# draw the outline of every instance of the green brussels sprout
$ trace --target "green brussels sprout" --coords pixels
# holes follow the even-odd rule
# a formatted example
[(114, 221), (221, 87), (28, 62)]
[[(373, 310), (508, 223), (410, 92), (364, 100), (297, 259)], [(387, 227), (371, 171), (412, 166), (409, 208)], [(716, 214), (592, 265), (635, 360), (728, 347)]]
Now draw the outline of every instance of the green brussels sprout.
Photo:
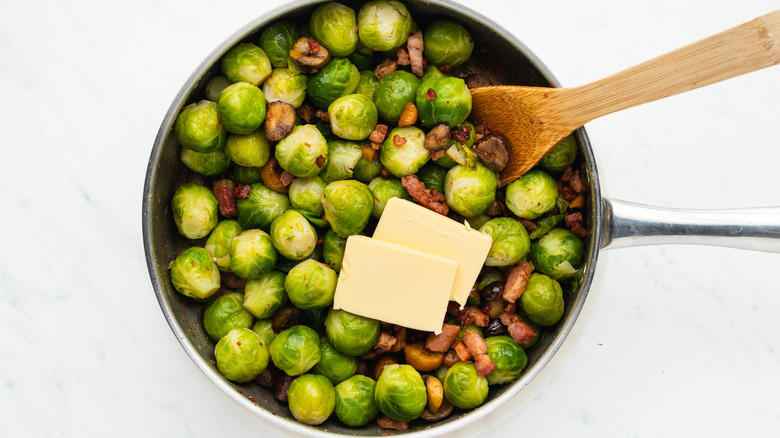
[(448, 171), (445, 180), (445, 198), (447, 203), (451, 208), (464, 217), (469, 218), (482, 214), (494, 202), (497, 186), (497, 179), (495, 173), (479, 163), (475, 163), (474, 167), (459, 165), (455, 166)]
[(345, 57), (351, 54), (356, 48), (358, 41), (357, 23), (355, 11), (351, 8), (336, 2), (330, 2), (322, 5), (315, 9), (310, 18), (309, 23), (310, 32), (315, 39), (330, 52), (331, 56), (336, 57)]
[[(424, 146), (425, 132), (414, 126), (407, 126), (403, 127), (396, 127), (390, 132), (380, 148), (380, 161), (388, 171), (399, 178), (408, 175), (416, 173), (430, 158), (430, 153)], [(395, 144), (402, 142), (399, 146)]]
[(258, 320), (254, 323), (251, 329), (260, 337), (264, 344), (268, 347), (276, 336), (276, 332), (273, 330), (272, 323), (272, 318)]
[(283, 283), (291, 302), (300, 309), (318, 309), (330, 306), (333, 302), (337, 280), (337, 274), (330, 266), (313, 259), (308, 259), (301, 262), (289, 271)]
[(328, 141), (328, 163), (319, 175), (323, 179), (325, 183), (351, 178), (353, 174), (353, 170), (359, 159), (363, 156), (361, 146), (355, 142), (343, 140)]
[[(324, 213), (316, 213), (305, 210), (298, 210), (312, 225), (316, 227), (323, 228), (330, 226), (324, 216)], [(317, 247), (315, 247), (315, 252), (317, 251)]]
[(339, 352), (324, 336), (320, 338), (321, 359), (311, 370), (312, 373), (322, 375), (326, 377), (335, 385), (351, 377), (356, 374), (358, 366), (358, 362), (356, 357)]
[(257, 86), (244, 82), (236, 82), (223, 90), (220, 94), (217, 104), (217, 108), (221, 116), (221, 120), (225, 129), (229, 132), (237, 134), (248, 134), (258, 129), (265, 119), (266, 113), (266, 101), (262, 91)]
[(320, 70), (308, 78), (307, 89), (308, 96), (315, 105), (321, 108), (326, 108), (339, 97), (345, 96), (353, 93), (357, 87), (360, 79), (360, 74), (358, 69), (346, 58), (334, 58)]
[(399, 421), (408, 422), (418, 417), (426, 407), (427, 401), (426, 387), (418, 371), (408, 364), (392, 364), (386, 366), (382, 371), (377, 382), (375, 392), (375, 401), (380, 411), (389, 417)]
[(207, 84), (205, 89), (205, 93), (207, 100), (214, 102), (218, 101), (220, 93), (228, 86), (232, 84), (228, 79), (223, 76), (216, 76), (211, 78)]
[(577, 143), (574, 135), (569, 135), (556, 144), (539, 162), (539, 166), (546, 171), (554, 173), (562, 172), (573, 164), (577, 155)]
[(346, 238), (347, 236), (360, 233), (367, 224), (372, 212), (373, 198), (371, 191), (366, 184), (353, 180), (341, 180), (329, 183), (324, 190), (322, 200), (325, 216), (334, 231), (339, 237)]
[(284, 286), (285, 274), (279, 271), (273, 270), (256, 278), (247, 280), (244, 289), (244, 296), (243, 307), (255, 317), (259, 319), (269, 318), (274, 315), (279, 308), (287, 302), (287, 295)]
[(260, 35), (259, 44), (268, 57), (273, 67), (286, 67), (289, 55), (289, 51), (293, 48), (294, 43), (301, 37), (298, 28), (293, 24), (287, 21), (280, 20), (269, 24), (262, 31)]
[[(358, 41), (358, 43), (354, 52), (347, 57), (361, 72), (366, 71), (373, 74), (373, 70), (376, 64), (375, 55), (374, 51)], [(375, 76), (374, 79), (378, 81)]]
[(400, 47), (406, 40), (412, 28), (412, 18), (404, 4), (398, 1), (380, 1), (368, 1), (358, 11), (357, 19), (359, 39), (364, 45), (376, 51), (389, 51)]
[(554, 228), (538, 239), (538, 241), (532, 245), (529, 257), (538, 271), (547, 275), (554, 279), (559, 280), (566, 279), (572, 277), (580, 266), (582, 262), (584, 247), (581, 239), (566, 229), (560, 228)]
[(236, 165), (234, 165), (232, 174), (233, 176), (233, 180), (238, 184), (252, 184), (262, 182), (262, 167), (251, 167)]
[(224, 56), (221, 65), (222, 75), (232, 82), (246, 82), (258, 86), (271, 74), (272, 68), (271, 62), (265, 52), (259, 47), (253, 44), (247, 43), (241, 43), (231, 48)]
[(307, 374), (293, 380), (287, 392), (288, 400), (288, 406), (294, 418), (303, 423), (310, 425), (318, 425), (324, 422), (334, 411), (336, 394), (333, 384), (324, 376), (313, 374)]
[(489, 385), (508, 383), (515, 380), (522, 372), (527, 364), (527, 356), (522, 347), (510, 337), (505, 335), (500, 335), (489, 337), (485, 340), (487, 345), (487, 354), (496, 366), (494, 370), (485, 376)]
[(356, 356), (360, 356), (371, 350), (378, 340), (380, 332), (380, 324), (377, 320), (350, 313), (343, 310), (331, 309), (328, 314), (325, 320), (325, 328), (327, 337), (331, 344), (339, 351), (345, 354)]
[(457, 362), (448, 370), (442, 382), (445, 398), (453, 405), (462, 409), (471, 409), (479, 406), (486, 400), (488, 393), (488, 382), (486, 378), (477, 374), (475, 365), (471, 362)]
[(281, 167), (297, 177), (316, 176), (327, 163), (328, 153), (327, 141), (315, 125), (307, 124), (295, 126), (290, 133), (276, 144), (275, 157)]
[(551, 210), (555, 207), (558, 196), (558, 192), (557, 183), (554, 178), (542, 170), (535, 169), (528, 172), (508, 185), (506, 189), (506, 205), (512, 212), (519, 217), (532, 220)]
[(219, 290), (221, 282), (221, 277), (219, 271), (210, 254), (204, 249), (200, 247), (192, 247), (187, 249), (177, 256), (170, 268), (170, 275), (173, 286), (179, 292), (188, 297), (199, 299), (205, 299), (211, 296)]
[(269, 349), (272, 361), (279, 369), (291, 376), (298, 376), (304, 374), (312, 368), (321, 358), (321, 354), (319, 337), (314, 329), (303, 325), (296, 325), (283, 331), (276, 336), (270, 345)]
[(243, 307), (244, 295), (238, 292), (232, 292), (220, 296), (209, 302), (204, 311), (204, 328), (213, 341), (218, 341), (232, 330), (242, 328), (248, 328), (252, 326), (253, 320), (253, 315)]
[(286, 68), (275, 68), (263, 85), (263, 93), (267, 102), (271, 102), (280, 101), (288, 103), (296, 109), (301, 106), (306, 96), (307, 82), (308, 77), (304, 74), (297, 74)]
[(375, 128), (378, 120), (378, 115), (376, 107), (372, 101), (364, 95), (360, 94), (350, 94), (339, 98), (332, 102), (328, 108), (328, 114), (332, 132), (338, 137), (349, 140), (362, 140), (367, 138)]
[(197, 152), (193, 150), (182, 147), (180, 155), (180, 159), (188, 168), (197, 173), (204, 176), (215, 176), (224, 173), (228, 168), (231, 162), (229, 158), (225, 153), (224, 149), (221, 148), (213, 152), (205, 153)]
[(469, 166), (473, 166), (478, 159), (477, 155), (471, 148), (475, 141), (475, 134), (476, 130), (474, 125), (467, 121), (457, 125), (454, 129), (461, 129), (467, 131), (469, 135), (469, 139), (465, 142), (460, 142), (451, 137), (449, 141), (449, 147), (445, 152), (445, 154), (433, 162), (444, 168), (451, 168), (458, 164)]
[(419, 180), (425, 185), (426, 189), (435, 190), (440, 193), (444, 194), (444, 182), (446, 178), (447, 170), (433, 162), (428, 162), (421, 168), (419, 170), (416, 174)]
[(288, 195), (290, 202), (294, 209), (303, 210), (321, 215), (324, 211), (322, 204), (322, 195), (327, 184), (318, 176), (313, 177), (297, 178), (288, 186)]
[(237, 219), (244, 229), (257, 228), (268, 229), (272, 223), (274, 219), (282, 215), (289, 207), (290, 203), (288, 197), (283, 193), (277, 192), (267, 187), (261, 183), (250, 184), (251, 190), (246, 198), (239, 198), (236, 200), (238, 213)]
[(528, 281), (525, 292), (521, 296), (520, 300), (522, 309), (531, 321), (541, 326), (550, 326), (558, 322), (563, 315), (564, 307), (563, 293), (560, 284), (555, 280), (546, 275), (538, 273), (532, 273)]
[(271, 237), (263, 231), (258, 229), (250, 229), (242, 232), (234, 237), (231, 243), (230, 255), (231, 261), (230, 263), (231, 271), (241, 278), (250, 279), (259, 277), (271, 271), (276, 263), (277, 253), (273, 246)]
[(269, 353), (267, 347), (256, 333), (247, 328), (233, 329), (219, 340), (214, 350), (215, 354), (217, 367), (224, 377), (230, 380), (241, 383), (251, 381), (266, 369), (269, 361)]
[(198, 239), (207, 236), (218, 223), (218, 204), (215, 195), (208, 189), (198, 183), (187, 183), (178, 187), (175, 191), (172, 200), (172, 208), (174, 221), (180, 234), (190, 239)]
[(216, 103), (211, 101), (202, 100), (197, 103), (193, 103), (183, 108), (178, 115), (174, 123), (174, 135), (177, 141), (184, 147), (200, 153), (207, 153), (219, 150), (223, 147), (226, 135), (226, 131), (222, 125)]
[(380, 117), (387, 122), (397, 124), (400, 118), (402, 112), (407, 103), (414, 102), (415, 100), (417, 89), (420, 84), (420, 79), (412, 73), (402, 70), (397, 70), (383, 76), (373, 94), (372, 101), (376, 105), (377, 111)]
[(376, 76), (374, 72), (369, 70), (360, 71), (360, 79), (358, 83), (355, 93), (365, 95), (367, 98), (372, 99), (375, 91), (379, 85), (379, 81)]
[(471, 94), (463, 79), (452, 77), (445, 77), (438, 79), (422, 82), (418, 88), (415, 99), (420, 122), (428, 128), (442, 123), (452, 127), (462, 124), (470, 114), (472, 106), (472, 99)]
[(492, 243), (485, 264), (487, 266), (508, 266), (513, 265), (524, 259), (530, 248), (530, 238), (523, 224), (509, 217), (500, 217), (489, 220), (478, 229), (492, 238)]
[(220, 271), (230, 271), (230, 250), (232, 239), (244, 230), (237, 221), (232, 219), (220, 220), (207, 239), (204, 247), (212, 257)]
[(373, 199), (372, 214), (374, 218), (379, 219), (381, 216), (389, 199), (394, 198), (400, 198), (408, 200), (412, 200), (412, 198), (402, 184), (400, 178), (391, 177), (385, 178), (381, 177), (377, 177), (369, 182), (368, 186), (372, 193)]
[(424, 46), (424, 57), (432, 64), (438, 66), (447, 65), (454, 68), (466, 62), (471, 56), (474, 46), (474, 41), (471, 35), (463, 26), (456, 22), (449, 20), (436, 20), (428, 25), (423, 34)]
[(376, 381), (369, 377), (362, 375), (354, 375), (335, 386), (336, 396), (336, 401), (335, 412), (340, 421), (348, 426), (357, 427), (364, 425), (374, 418), (378, 413), (378, 408), (374, 400), (374, 396), (376, 385)]
[(270, 228), (270, 233), (274, 246), (279, 254), (284, 257), (293, 260), (302, 260), (308, 257), (313, 251), (317, 242), (317, 234), (315, 229), (303, 215), (295, 210), (287, 210), (273, 221)]
[(334, 271), (340, 272), (346, 245), (346, 238), (340, 238), (331, 228), (325, 234), (322, 247), (324, 261), (329, 264)]
[(229, 134), (225, 143), (225, 153), (233, 162), (241, 166), (260, 168), (266, 164), (270, 157), (271, 150), (271, 146), (262, 129), (258, 129), (248, 134)]
[(359, 181), (367, 184), (374, 178), (380, 175), (383, 166), (380, 160), (372, 161), (368, 161), (365, 157), (361, 157), (353, 170), (353, 177)]

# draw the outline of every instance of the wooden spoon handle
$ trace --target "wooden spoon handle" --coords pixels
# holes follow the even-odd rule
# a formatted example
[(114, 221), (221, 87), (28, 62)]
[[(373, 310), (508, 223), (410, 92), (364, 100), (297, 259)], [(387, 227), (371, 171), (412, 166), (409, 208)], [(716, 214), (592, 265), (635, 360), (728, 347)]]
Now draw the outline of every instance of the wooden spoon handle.
[(621, 110), (660, 99), (754, 71), (780, 63), (780, 9), (748, 22), (678, 49), (595, 82), (581, 86), (559, 90), (562, 108), (573, 123), (573, 129), (599, 117)]

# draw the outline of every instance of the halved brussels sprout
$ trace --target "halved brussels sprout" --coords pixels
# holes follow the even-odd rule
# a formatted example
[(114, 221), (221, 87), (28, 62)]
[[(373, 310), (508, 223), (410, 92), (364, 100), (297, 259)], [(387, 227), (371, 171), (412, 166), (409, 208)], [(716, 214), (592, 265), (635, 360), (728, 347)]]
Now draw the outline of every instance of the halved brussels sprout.
[(362, 140), (367, 138), (375, 128), (378, 120), (378, 115), (376, 107), (372, 101), (364, 95), (360, 94), (352, 94), (340, 97), (332, 102), (328, 108), (328, 114), (332, 132), (338, 137), (349, 140)]
[(557, 183), (554, 178), (542, 170), (535, 169), (528, 172), (508, 185), (506, 189), (506, 205), (513, 213), (519, 217), (527, 219), (535, 219), (554, 208), (558, 197), (558, 192)]
[(521, 307), (523, 311), (533, 322), (541, 326), (550, 326), (558, 322), (563, 315), (564, 307), (563, 293), (560, 284), (555, 280), (546, 275), (538, 273), (532, 273), (528, 281), (525, 292), (520, 296)]
[(257, 86), (244, 82), (236, 82), (223, 90), (220, 94), (217, 104), (217, 108), (220, 113), (223, 125), (228, 132), (239, 134), (248, 134), (260, 127), (266, 116), (266, 101), (263, 92)]
[(373, 198), (372, 214), (376, 219), (380, 218), (389, 199), (394, 198), (399, 198), (408, 200), (412, 200), (407, 190), (403, 186), (399, 178), (391, 177), (386, 178), (380, 177), (376, 177), (367, 185), (372, 192)]
[(364, 95), (370, 99), (372, 99), (375, 91), (379, 85), (379, 80), (376, 76), (374, 72), (369, 70), (361, 70), (360, 73), (360, 79), (356, 88), (355, 93)]
[(334, 271), (340, 272), (346, 245), (346, 238), (340, 238), (331, 228), (325, 234), (322, 247), (324, 261), (329, 264)]
[(474, 41), (471, 35), (463, 26), (456, 22), (449, 20), (436, 20), (428, 25), (425, 30), (423, 35), (424, 45), (424, 57), (432, 64), (438, 66), (447, 65), (454, 68), (466, 62), (471, 56), (474, 46)]
[(402, 70), (396, 70), (382, 77), (377, 88), (373, 93), (372, 100), (376, 106), (379, 116), (387, 122), (397, 124), (400, 118), (402, 112), (407, 103), (414, 102), (418, 86), (420, 85), (420, 79), (412, 73)]
[(252, 331), (258, 334), (265, 345), (268, 347), (276, 336), (277, 335), (272, 326), (272, 318), (257, 320), (252, 327)]
[(275, 68), (267, 79), (263, 85), (263, 93), (267, 102), (272, 102), (279, 101), (288, 103), (296, 109), (301, 106), (306, 96), (307, 84), (307, 75), (295, 73), (286, 68)]
[(232, 272), (238, 276), (247, 279), (258, 278), (272, 270), (276, 262), (277, 257), (277, 253), (273, 246), (271, 237), (263, 231), (258, 229), (250, 229), (242, 232), (234, 237), (231, 243), (230, 255), (231, 259), (230, 267)]
[(527, 364), (527, 356), (522, 347), (510, 337), (505, 335), (500, 335), (489, 337), (485, 340), (487, 345), (487, 354), (496, 366), (494, 370), (485, 376), (489, 385), (510, 383), (515, 380), (522, 372)]
[(442, 123), (452, 127), (465, 122), (471, 111), (472, 105), (472, 99), (471, 94), (463, 79), (452, 77), (445, 77), (434, 80), (421, 82), (416, 94), (416, 104), (420, 122), (427, 127), (432, 127)]
[(300, 309), (318, 309), (330, 306), (333, 302), (337, 280), (337, 274), (330, 266), (313, 259), (308, 259), (301, 262), (289, 271), (285, 279), (284, 285), (291, 302)]
[(368, 2), (359, 9), (357, 17), (359, 39), (366, 46), (376, 51), (389, 51), (401, 46), (406, 40), (412, 28), (412, 18), (404, 4), (398, 1), (388, 1), (381, 0)]
[(487, 266), (508, 266), (513, 265), (524, 259), (530, 248), (530, 239), (526, 229), (520, 222), (508, 217), (498, 217), (490, 220), (480, 227), (479, 231), (488, 234), (492, 239), (492, 243), (485, 264)]
[(171, 204), (174, 221), (180, 234), (189, 239), (198, 239), (207, 236), (218, 223), (218, 204), (215, 196), (212, 191), (197, 183), (187, 183), (178, 187), (174, 193)]
[(478, 407), (484, 402), (487, 397), (489, 388), (487, 379), (483, 376), (478, 375), (475, 365), (471, 362), (457, 362), (448, 370), (442, 382), (445, 396), (450, 403), (455, 406), (462, 409), (470, 409)]
[(266, 346), (257, 334), (248, 328), (232, 330), (220, 339), (215, 348), (216, 365), (223, 376), (230, 380), (241, 383), (251, 381), (266, 369), (269, 361), (269, 354)]
[(380, 160), (372, 161), (368, 161), (365, 157), (361, 157), (353, 170), (353, 177), (359, 181), (367, 184), (374, 178), (380, 175), (383, 166)]
[(275, 218), (280, 216), (289, 208), (290, 204), (289, 199), (286, 194), (277, 192), (267, 187), (261, 183), (250, 184), (251, 190), (246, 198), (237, 198), (238, 221), (245, 229), (256, 228), (268, 229)]
[(258, 129), (248, 134), (229, 134), (225, 143), (225, 152), (232, 161), (240, 166), (260, 168), (266, 164), (270, 157), (271, 147), (262, 129)]
[(328, 184), (324, 190), (322, 200), (325, 216), (335, 233), (340, 237), (345, 238), (350, 235), (357, 234), (365, 228), (371, 215), (373, 203), (373, 196), (367, 185), (355, 180), (340, 180)]
[(243, 307), (255, 317), (259, 319), (269, 318), (274, 315), (279, 308), (287, 302), (287, 295), (284, 286), (285, 274), (279, 271), (273, 270), (256, 278), (247, 280), (244, 288)]
[(356, 48), (358, 41), (357, 23), (355, 11), (351, 8), (339, 3), (333, 2), (329, 2), (318, 7), (312, 13), (309, 22), (309, 28), (313, 37), (330, 52), (331, 56), (336, 57), (345, 57), (351, 54)]
[(224, 55), (221, 66), (222, 75), (232, 82), (247, 82), (253, 85), (258, 86), (271, 74), (272, 68), (270, 60), (264, 51), (259, 47), (253, 44), (247, 43), (241, 43), (233, 47)]
[(216, 103), (211, 101), (203, 100), (199, 102), (188, 105), (181, 110), (174, 123), (174, 135), (177, 141), (184, 147), (200, 153), (209, 153), (219, 150), (223, 147), (226, 135), (226, 131), (222, 125)]
[(276, 367), (291, 376), (300, 376), (310, 370), (321, 358), (320, 341), (316, 331), (309, 327), (302, 325), (296, 325), (283, 331), (276, 336), (269, 347), (271, 358)]
[(204, 311), (204, 328), (213, 341), (218, 341), (232, 330), (240, 328), (250, 328), (253, 322), (253, 315), (243, 307), (244, 295), (238, 292), (232, 292), (220, 296), (209, 302)]
[(321, 214), (325, 211), (322, 205), (322, 195), (327, 184), (318, 176), (313, 177), (297, 178), (288, 186), (288, 196), (293, 208), (317, 214)]
[(455, 166), (448, 171), (445, 180), (445, 196), (447, 204), (458, 213), (466, 218), (470, 218), (484, 213), (494, 201), (497, 187), (497, 179), (495, 173), (479, 163), (475, 163), (474, 167), (459, 165)]
[(444, 194), (444, 182), (446, 178), (447, 169), (437, 165), (434, 161), (430, 161), (421, 168), (419, 170), (416, 174), (418, 178), (425, 186), (429, 190), (435, 190), (440, 193)]
[(323, 179), (325, 183), (329, 183), (338, 180), (348, 179), (352, 177), (354, 167), (363, 155), (360, 144), (351, 141), (341, 140), (328, 141), (328, 163), (319, 175)]
[(290, 133), (276, 144), (275, 157), (281, 167), (297, 177), (307, 177), (317, 175), (326, 164), (328, 156), (328, 148), (326, 140), (315, 125), (307, 124), (295, 126)]
[(260, 46), (267, 55), (273, 67), (286, 67), (289, 55), (289, 51), (293, 48), (294, 43), (301, 37), (300, 33), (297, 27), (288, 21), (280, 20), (269, 24), (262, 30), (259, 41)]
[(335, 390), (333, 384), (324, 376), (313, 374), (307, 374), (293, 380), (287, 392), (288, 400), (288, 406), (294, 418), (303, 423), (311, 425), (318, 425), (324, 422), (333, 412), (335, 408)]
[(287, 210), (273, 221), (270, 228), (270, 233), (274, 246), (280, 255), (292, 260), (302, 260), (308, 257), (313, 251), (317, 242), (317, 234), (315, 229), (303, 215), (295, 210)]
[(206, 242), (204, 247), (212, 257), (220, 271), (230, 271), (230, 248), (232, 240), (235, 236), (244, 230), (237, 221), (232, 219), (226, 219), (219, 222), (210, 234)]
[(378, 340), (380, 332), (380, 324), (377, 320), (360, 316), (343, 310), (331, 309), (328, 314), (325, 320), (325, 326), (327, 337), (331, 344), (339, 351), (346, 354), (354, 356), (360, 356), (371, 350)]
[(177, 291), (188, 297), (199, 299), (205, 299), (211, 296), (219, 290), (221, 283), (221, 277), (217, 267), (212, 260), (211, 255), (204, 249), (200, 247), (191, 247), (182, 252), (174, 261), (171, 266), (170, 273), (171, 280), (174, 287)]
[(382, 371), (376, 385), (375, 394), (375, 401), (380, 411), (389, 417), (399, 421), (408, 422), (418, 417), (426, 407), (427, 401), (426, 387), (418, 371), (408, 364), (392, 364), (386, 366)]
[(364, 425), (374, 418), (378, 413), (378, 408), (374, 400), (374, 395), (376, 386), (376, 382), (369, 377), (362, 375), (355, 375), (335, 386), (336, 396), (336, 401), (335, 412), (340, 421), (348, 426), (357, 427)]
[(573, 134), (566, 137), (559, 142), (543, 157), (539, 163), (539, 166), (546, 171), (555, 173), (562, 172), (573, 164), (577, 155), (577, 143), (574, 135)]
[(311, 370), (312, 373), (319, 374), (325, 376), (335, 385), (353, 376), (357, 372), (358, 364), (357, 358), (340, 352), (332, 346), (325, 336), (320, 338), (321, 359)]
[(326, 108), (339, 97), (345, 96), (353, 93), (357, 87), (360, 79), (360, 74), (358, 69), (346, 58), (334, 58), (324, 68), (308, 78), (307, 89), (308, 96), (315, 105), (321, 108)]
[(398, 178), (415, 173), (430, 159), (430, 153), (424, 146), (425, 132), (414, 126), (406, 126), (404, 127), (397, 127), (390, 131), (380, 149), (380, 161), (388, 171)]
[(582, 262), (584, 247), (581, 239), (569, 231), (562, 228), (554, 228), (541, 237), (537, 242), (532, 245), (529, 257), (538, 271), (547, 275), (554, 279), (559, 280), (570, 278), (575, 275)]
[(223, 147), (212, 152), (206, 153), (197, 152), (189, 148), (183, 147), (180, 154), (180, 159), (188, 168), (201, 175), (206, 176), (215, 176), (224, 173), (228, 168), (231, 162), (229, 158), (225, 153)]

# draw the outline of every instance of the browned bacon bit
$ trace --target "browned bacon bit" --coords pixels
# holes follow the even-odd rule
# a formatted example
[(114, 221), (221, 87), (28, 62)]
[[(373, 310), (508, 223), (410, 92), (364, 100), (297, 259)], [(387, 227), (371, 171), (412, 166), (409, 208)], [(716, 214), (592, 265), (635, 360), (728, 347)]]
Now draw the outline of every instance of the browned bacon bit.
[(431, 88), (430, 88), (426, 91), (425, 96), (426, 100), (431, 101), (429, 100), (434, 100), (436, 97), (436, 92)]
[(520, 318), (517, 314), (511, 313), (507, 311), (500, 316), (501, 323), (505, 325), (510, 335), (516, 342), (522, 346), (527, 346), (537, 334), (531, 326)]
[(384, 76), (392, 72), (397, 70), (398, 64), (396, 60), (391, 58), (386, 58), (378, 64), (374, 71), (376, 77), (381, 80)]
[(452, 346), (457, 355), (460, 361), (468, 361), (471, 357), (470, 353), (465, 345), (462, 341), (458, 341)]
[(457, 318), (460, 325), (464, 327), (469, 325), (474, 324), (480, 327), (484, 327), (488, 325), (489, 321), (488, 315), (480, 309), (476, 307), (472, 306), (465, 306), (461, 311)]
[(326, 161), (326, 157), (321, 155), (316, 158), (315, 163), (318, 167), (322, 168), (325, 165)]
[(567, 215), (564, 217), (564, 221), (567, 227), (571, 232), (579, 237), (583, 238), (588, 235), (588, 231), (584, 228), (583, 223), (583, 216), (581, 212), (576, 212)]
[(457, 353), (452, 347), (451, 349), (446, 352), (444, 357), (443, 360), (442, 364), (448, 368), (455, 364), (455, 363), (460, 362), (460, 358)]
[(434, 352), (447, 352), (451, 347), (461, 328), (457, 325), (444, 323), (442, 327), (442, 332), (438, 334), (431, 333), (427, 338), (425, 344), (425, 348)]
[(380, 428), (401, 431), (406, 431), (408, 428), (408, 424), (409, 423), (393, 419), (383, 414), (379, 414), (376, 419), (377, 424)]
[(425, 66), (423, 56), (424, 44), (422, 31), (418, 31), (410, 34), (407, 40), (407, 47), (409, 55), (412, 73), (419, 77), (423, 77)]
[(309, 37), (308, 40), (309, 48), (311, 52), (316, 52), (322, 47), (318, 41), (313, 38)]
[(587, 185), (581, 176), (578, 170), (574, 170), (570, 167), (563, 172), (560, 180), (558, 182), (559, 192), (561, 192), (562, 197), (568, 201), (574, 200), (578, 194), (583, 193), (587, 190)]
[(231, 272), (221, 272), (221, 281), (223, 285), (227, 288), (235, 290), (240, 290), (244, 289), (247, 280), (238, 276)]
[(475, 125), (475, 134), (477, 134), (481, 136), (483, 136), (492, 132), (492, 129), (483, 121), (481, 121), (476, 124)]
[(394, 145), (398, 147), (402, 146), (403, 145), (407, 142), (406, 138), (398, 135), (394, 135), (392, 140)]
[(329, 115), (327, 111), (321, 109), (317, 109), (315, 113), (315, 117), (326, 123), (329, 122)]
[(471, 127), (463, 125), (458, 125), (450, 130), (450, 137), (455, 140), (459, 142), (463, 143), (467, 142), (470, 138), (471, 134)]
[(446, 154), (446, 150), (442, 149), (443, 150), (435, 151), (434, 151), (430, 153), (431, 157), (431, 159), (435, 161), (441, 158)]
[(420, 181), (416, 175), (407, 175), (401, 178), (402, 185), (412, 197), (418, 203), (435, 212), (446, 216), (449, 212), (449, 206), (446, 202), (444, 194), (440, 193), (436, 190), (427, 189), (424, 184)]
[(407, 66), (411, 64), (409, 53), (406, 48), (401, 47), (396, 50), (397, 65), (402, 66)]
[(289, 172), (285, 170), (281, 173), (281, 175), (280, 180), (283, 186), (287, 187), (288, 186), (294, 181), (295, 177), (294, 175)]
[(397, 340), (395, 337), (386, 332), (382, 331), (376, 344), (375, 348), (379, 350), (389, 350), (396, 344)]
[(476, 370), (478, 375), (483, 376), (487, 375), (495, 369), (496, 365), (490, 358), (487, 353), (487, 345), (483, 337), (479, 334), (473, 331), (469, 331), (464, 334), (463, 341), (470, 354), (474, 357)]
[(248, 184), (238, 184), (235, 188), (235, 189), (234, 193), (236, 198), (244, 199), (248, 197), (252, 189), (250, 185)]
[(432, 128), (425, 136), (423, 147), (432, 152), (434, 151), (445, 150), (449, 147), (449, 143), (451, 131), (449, 125), (442, 123)]
[(380, 144), (384, 142), (387, 136), (388, 130), (389, 129), (388, 125), (382, 124), (377, 124), (374, 129), (371, 133), (368, 138), (370, 142)]
[(526, 288), (530, 276), (534, 269), (534, 265), (530, 262), (526, 260), (509, 269), (503, 293), (503, 297), (507, 302), (514, 303), (522, 295)]
[(220, 214), (226, 217), (234, 217), (238, 215), (235, 190), (235, 183), (229, 179), (223, 179), (214, 183), (213, 190), (215, 197), (217, 198)]

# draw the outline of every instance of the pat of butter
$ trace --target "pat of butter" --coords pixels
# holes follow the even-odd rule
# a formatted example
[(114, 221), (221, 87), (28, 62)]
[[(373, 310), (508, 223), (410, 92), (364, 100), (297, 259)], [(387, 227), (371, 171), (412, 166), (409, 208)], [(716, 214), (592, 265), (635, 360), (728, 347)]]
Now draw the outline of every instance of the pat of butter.
[(344, 256), (334, 298), (333, 307), (366, 317), (419, 330), (441, 332), (443, 321), (457, 269), (456, 261), (364, 236), (354, 235), (347, 238)]
[(431, 254), (455, 260), (459, 264), (450, 298), (463, 307), (488, 255), (492, 242), (490, 236), (412, 202), (397, 198), (391, 198), (388, 202), (375, 230), (373, 238), (419, 250)]

